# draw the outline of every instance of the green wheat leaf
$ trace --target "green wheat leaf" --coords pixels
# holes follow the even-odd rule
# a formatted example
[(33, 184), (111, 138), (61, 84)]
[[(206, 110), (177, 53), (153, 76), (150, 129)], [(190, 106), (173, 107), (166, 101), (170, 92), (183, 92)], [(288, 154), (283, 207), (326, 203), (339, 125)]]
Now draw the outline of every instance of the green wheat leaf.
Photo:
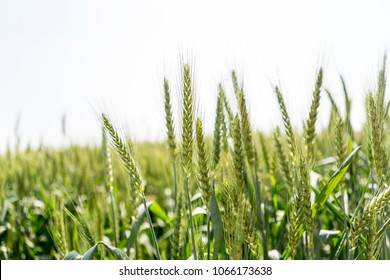
[(210, 207), (210, 212), (212, 224), (212, 228), (214, 235), (214, 243), (213, 258), (214, 260), (218, 259), (218, 252), (219, 252), (223, 242), (223, 227), (221, 215), (216, 198), (214, 192), (211, 192)]
[(320, 193), (317, 197), (312, 207), (312, 217), (314, 218), (324, 204), (325, 203), (340, 181), (345, 174), (354, 157), (357, 153), (359, 151), (360, 147), (358, 147), (353, 151), (343, 163), (338, 170), (334, 173)]

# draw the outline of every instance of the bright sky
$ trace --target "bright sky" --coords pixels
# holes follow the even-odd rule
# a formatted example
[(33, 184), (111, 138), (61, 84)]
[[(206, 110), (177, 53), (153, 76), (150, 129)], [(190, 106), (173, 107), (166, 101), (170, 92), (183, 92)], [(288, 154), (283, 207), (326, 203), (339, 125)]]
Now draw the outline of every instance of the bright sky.
[[(205, 121), (209, 130), (213, 122), (217, 85), (221, 80), (231, 95), (230, 71), (235, 68), (247, 92), (253, 127), (270, 130), (281, 121), (272, 86), (281, 83), (289, 111), (294, 123), (299, 126), (308, 113), (316, 72), (321, 65), (325, 68), (325, 86), (331, 90), (340, 106), (344, 103), (338, 74), (344, 76), (353, 99), (353, 126), (360, 127), (364, 120), (363, 102), (366, 90), (373, 84), (383, 56), (390, 46), (390, 0), (353, 1), (285, 0), (237, 1), (219, 0), (117, 1), (45, 0), (1, 0), (0, 8), (0, 151), (15, 141), (14, 127), (19, 114), (22, 143), (57, 145), (64, 143), (61, 130), (61, 118), (65, 113), (67, 120), (67, 142), (99, 143), (101, 134), (94, 110), (105, 107), (122, 123), (134, 140), (159, 140), (165, 137), (162, 97), (162, 83), (164, 75), (171, 81), (173, 87), (177, 85), (181, 57), (190, 57), (196, 67), (196, 88), (199, 101), (199, 113)], [(329, 103), (324, 94), (320, 114), (323, 125), (328, 119)]]

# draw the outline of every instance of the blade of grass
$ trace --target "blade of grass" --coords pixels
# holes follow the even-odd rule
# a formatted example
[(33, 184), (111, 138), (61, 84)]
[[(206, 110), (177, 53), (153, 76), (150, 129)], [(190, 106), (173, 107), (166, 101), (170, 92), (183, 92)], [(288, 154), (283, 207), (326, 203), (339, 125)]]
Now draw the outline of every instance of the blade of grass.
[(347, 158), (336, 172), (335, 172), (317, 197), (312, 207), (312, 214), (313, 218), (314, 218), (326, 201), (338, 184), (343, 176), (344, 176), (355, 155), (356, 155), (360, 148), (361, 147), (357, 147)]

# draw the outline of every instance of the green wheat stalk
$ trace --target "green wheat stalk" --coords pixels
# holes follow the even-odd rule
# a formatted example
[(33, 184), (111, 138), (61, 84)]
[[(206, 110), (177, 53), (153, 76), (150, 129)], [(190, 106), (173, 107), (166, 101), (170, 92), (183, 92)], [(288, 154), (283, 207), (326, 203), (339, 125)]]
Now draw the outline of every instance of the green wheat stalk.
[(190, 229), (191, 233), (192, 247), (195, 261), (197, 258), (197, 253), (195, 239), (195, 233), (194, 229), (192, 213), (191, 200), (189, 189), (189, 178), (191, 174), (192, 166), (193, 144), (194, 116), (193, 109), (194, 111), (194, 99), (192, 87), (191, 74), (190, 66), (188, 64), (184, 64), (183, 71), (183, 94), (182, 119), (183, 117), (182, 126), (182, 164), (185, 177), (184, 182), (189, 214)]
[(172, 108), (171, 101), (170, 93), (169, 84), (168, 80), (164, 78), (164, 104), (166, 125), (167, 135), (167, 142), (169, 149), (171, 159), (172, 163), (174, 184), (174, 209), (177, 204), (177, 174), (176, 161), (177, 149), (176, 145), (174, 128)]
[(107, 142), (107, 136), (106, 131), (104, 126), (102, 127), (103, 141), (102, 147), (103, 151), (103, 158), (104, 166), (105, 184), (107, 189), (108, 189), (110, 197), (112, 224), (113, 222), (114, 239), (114, 243), (117, 248), (118, 244), (118, 240), (117, 223), (115, 212), (115, 205), (113, 191), (113, 173), (111, 156), (110, 149)]
[(102, 114), (102, 121), (105, 128), (108, 132), (110, 136), (110, 141), (113, 146), (118, 154), (120, 159), (122, 163), (126, 169), (129, 176), (130, 176), (131, 180), (136, 192), (141, 196), (145, 210), (146, 215), (148, 220), (151, 232), (153, 243), (156, 251), (157, 259), (161, 259), (157, 241), (152, 222), (148, 208), (146, 202), (145, 192), (145, 188), (140, 175), (137, 167), (128, 147), (122, 139), (118, 134), (108, 117), (104, 114)]

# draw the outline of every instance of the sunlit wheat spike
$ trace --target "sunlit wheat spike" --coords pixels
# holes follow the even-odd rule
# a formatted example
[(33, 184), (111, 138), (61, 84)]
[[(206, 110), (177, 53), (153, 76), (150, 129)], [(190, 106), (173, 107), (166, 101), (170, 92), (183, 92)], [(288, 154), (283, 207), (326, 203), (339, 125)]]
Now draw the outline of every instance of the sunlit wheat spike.
[(388, 153), (384, 144), (385, 136), (385, 120), (386, 110), (384, 98), (386, 87), (386, 57), (385, 55), (382, 67), (378, 74), (376, 90), (375, 94), (371, 93), (368, 95), (367, 100), (368, 122), (370, 134), (369, 141), (369, 146), (371, 153), (371, 158), (374, 166), (377, 181), (381, 187), (387, 176), (388, 168), (387, 159), (388, 161)]
[(288, 141), (291, 158), (294, 158), (294, 156), (296, 152), (296, 142), (291, 123), (289, 115), (286, 108), (282, 93), (281, 93), (280, 89), (276, 86), (275, 87), (275, 91), (280, 109), (282, 114), (284, 129), (287, 136), (287, 141)]
[(213, 161), (214, 169), (218, 164), (220, 159), (221, 147), (222, 145), (223, 127), (225, 120), (224, 121), (223, 100), (223, 91), (221, 83), (219, 86), (219, 92), (217, 100), (217, 104), (215, 122), (214, 126), (213, 153)]
[(165, 116), (167, 135), (167, 141), (170, 153), (172, 160), (174, 160), (176, 156), (176, 145), (174, 127), (173, 116), (172, 111), (171, 98), (169, 84), (168, 80), (164, 78), (164, 102)]
[(307, 161), (302, 157), (300, 157), (299, 168), (300, 173), (299, 180), (299, 188), (302, 190), (298, 194), (302, 193), (302, 199), (303, 205), (299, 208), (302, 209), (304, 214), (304, 220), (305, 224), (304, 224), (306, 232), (306, 240), (305, 244), (307, 247), (307, 257), (311, 260), (313, 257), (313, 249), (314, 243), (313, 245), (314, 229), (314, 221), (312, 216), (311, 197), (311, 192), (310, 179), (308, 171)]
[(105, 127), (103, 125), (102, 130), (102, 138), (103, 160), (104, 166), (105, 180), (105, 184), (108, 190), (113, 187), (113, 174), (112, 165), (111, 154), (110, 149), (107, 142), (107, 135)]
[(292, 257), (294, 258), (296, 254), (296, 250), (299, 244), (300, 238), (300, 232), (299, 234), (301, 224), (302, 222), (302, 212), (299, 210), (298, 201), (297, 197), (293, 197), (292, 205), (289, 217), (289, 227), (288, 242), (288, 246), (293, 249), (292, 250)]
[(260, 255), (258, 250), (259, 246), (257, 238), (256, 226), (254, 214), (251, 211), (249, 205), (245, 205), (249, 207), (244, 207), (243, 216), (243, 233), (244, 239), (248, 247), (251, 254), (254, 259), (259, 259)]
[[(104, 126), (110, 134), (110, 139), (112, 144), (115, 148), (117, 152), (131, 179), (131, 185), (130, 183), (131, 193), (130, 198), (131, 202), (137, 202), (137, 198), (140, 197), (142, 198), (142, 202), (144, 206), (146, 217), (148, 221), (152, 237), (153, 244), (156, 251), (156, 257), (160, 260), (161, 258), (155, 233), (153, 227), (152, 220), (147, 206), (143, 182), (137, 168), (134, 160), (127, 145), (125, 143), (119, 136), (113, 126), (111, 122), (105, 114), (102, 114), (102, 119)], [(136, 209), (134, 206), (132, 209)]]
[(294, 169), (293, 168), (292, 162), (290, 161), (288, 157), (285, 153), (281, 142), (279, 129), (277, 126), (274, 133), (274, 137), (276, 152), (278, 159), (282, 172), (284, 181), (287, 185), (290, 193), (293, 194), (295, 189), (296, 190), (294, 177), (292, 173)]
[(380, 111), (379, 113), (381, 117), (384, 117), (385, 96), (386, 86), (387, 74), (386, 70), (387, 56), (385, 55), (383, 59), (383, 63), (381, 68), (379, 71), (377, 79), (377, 103), (381, 105)]
[(172, 109), (170, 89), (168, 80), (164, 77), (164, 102), (165, 116), (167, 136), (167, 142), (172, 163), (173, 170), (174, 192), (174, 208), (177, 204), (177, 197), (178, 193), (177, 186), (177, 170), (176, 163), (177, 149), (175, 133), (173, 116)]
[(244, 176), (243, 172), (244, 168), (243, 163), (244, 165), (243, 159), (242, 142), (241, 127), (240, 120), (238, 115), (236, 115), (234, 123), (233, 138), (234, 144), (233, 157), (233, 161), (234, 171), (235, 175), (236, 187), (234, 191), (234, 199), (236, 202), (239, 201), (244, 185)]
[(116, 217), (114, 200), (113, 187), (113, 169), (112, 164), (111, 153), (110, 148), (107, 142), (107, 133), (105, 128), (103, 125), (102, 130), (103, 138), (102, 145), (103, 153), (104, 175), (105, 182), (106, 188), (108, 191), (110, 195), (111, 211), (111, 216), (113, 227), (113, 233), (115, 246), (117, 246), (118, 235), (118, 231), (116, 230), (120, 227), (118, 226)]
[(387, 76), (386, 67), (386, 62), (387, 58), (385, 54), (383, 61), (382, 67), (378, 73), (377, 84), (376, 97), (375, 97), (377, 113), (377, 118), (379, 129), (380, 136), (382, 141), (384, 140), (385, 128), (385, 124), (384, 124), (386, 116), (386, 109), (387, 111), (385, 99), (386, 85)]
[(191, 74), (191, 70), (189, 64), (184, 64), (183, 75), (183, 88), (182, 121), (182, 138), (183, 168), (184, 172), (189, 176), (192, 168), (193, 142), (194, 118), (194, 99), (192, 85)]
[(209, 208), (209, 204), (211, 193), (211, 187), (209, 173), (208, 161), (203, 132), (202, 123), (200, 119), (197, 119), (196, 126), (196, 135), (198, 155), (198, 170), (199, 184), (202, 195), (203, 202), (207, 209)]
[(243, 141), (247, 158), (250, 165), (253, 166), (255, 159), (255, 150), (253, 142), (252, 132), (250, 122), (249, 115), (246, 102), (246, 98), (242, 87), (239, 87), (236, 75), (234, 71), (232, 71), (232, 78), (233, 84), (241, 119), (241, 132), (243, 136)]
[(143, 193), (143, 189), (141, 177), (139, 173), (134, 160), (130, 153), (130, 151), (125, 141), (121, 139), (121, 138), (113, 126), (111, 122), (108, 117), (104, 114), (102, 114), (102, 119), (104, 126), (108, 132), (110, 136), (110, 141), (113, 146), (118, 154), (120, 159), (128, 172), (132, 182), (137, 191)]
[(221, 178), (222, 192), (221, 191), (222, 199), (222, 203), (224, 211), (222, 214), (224, 237), (226, 249), (227, 254), (229, 255), (230, 259), (241, 259), (241, 249), (240, 232), (239, 226), (242, 221), (241, 217), (237, 218), (239, 210), (237, 209), (240, 204), (237, 204), (237, 187), (231, 183), (229, 184), (224, 177)]
[(350, 254), (353, 255), (358, 245), (358, 241), (362, 234), (366, 232), (369, 228), (371, 223), (372, 223), (373, 219), (376, 219), (378, 214), (382, 212), (384, 208), (388, 206), (390, 202), (390, 187), (385, 184), (384, 190), (372, 198), (370, 203), (366, 206), (361, 217), (360, 218), (356, 218), (352, 226), (352, 228), (349, 234), (350, 250)]
[(322, 87), (323, 71), (321, 67), (318, 73), (314, 91), (313, 93), (313, 97), (310, 110), (309, 117), (306, 124), (305, 131), (305, 140), (307, 156), (310, 161), (313, 160), (314, 145), (315, 137), (315, 131), (316, 123), (318, 115), (318, 109), (320, 104), (320, 100)]
[(241, 122), (243, 138), (244, 145), (247, 158), (250, 165), (253, 166), (255, 162), (255, 149), (253, 141), (252, 131), (249, 119), (249, 115), (247, 110), (245, 98), (244, 94), (242, 91), (241, 98), (241, 104), (240, 108), (241, 116)]
[(191, 201), (191, 197), (189, 189), (189, 179), (191, 174), (193, 161), (192, 159), (193, 155), (194, 119), (194, 100), (192, 83), (191, 70), (189, 64), (184, 64), (183, 69), (183, 83), (182, 126), (182, 163), (184, 175), (184, 186), (187, 203), (188, 211), (188, 216), (190, 227), (191, 238), (192, 244), (192, 252), (196, 261), (197, 257), (197, 250), (195, 232), (193, 221)]
[(347, 156), (347, 152), (345, 134), (345, 128), (344, 123), (341, 119), (341, 118), (337, 117), (336, 119), (334, 133), (334, 144), (336, 153), (336, 157), (337, 163), (336, 161), (337, 166), (340, 166), (346, 158)]
[(375, 216), (372, 220), (371, 218), (370, 224), (368, 227), (367, 239), (366, 244), (366, 259), (369, 260), (375, 260), (376, 258), (376, 243), (377, 223), (377, 219)]
[(120, 137), (109, 118), (103, 113), (101, 116), (104, 128), (105, 128), (110, 136), (109, 139), (110, 143), (112, 144), (120, 159), (122, 163), (125, 168), (130, 179), (129, 198), (129, 202), (127, 205), (127, 210), (129, 218), (131, 223), (135, 220), (137, 205), (139, 204), (140, 194), (144, 193), (144, 188), (143, 184), (142, 179), (139, 172), (134, 160), (131, 154), (131, 150), (125, 141)]
[(237, 77), (235, 71), (233, 70), (232, 69), (231, 78), (232, 76), (233, 88), (236, 95), (238, 94), (241, 88), (238, 83)]

